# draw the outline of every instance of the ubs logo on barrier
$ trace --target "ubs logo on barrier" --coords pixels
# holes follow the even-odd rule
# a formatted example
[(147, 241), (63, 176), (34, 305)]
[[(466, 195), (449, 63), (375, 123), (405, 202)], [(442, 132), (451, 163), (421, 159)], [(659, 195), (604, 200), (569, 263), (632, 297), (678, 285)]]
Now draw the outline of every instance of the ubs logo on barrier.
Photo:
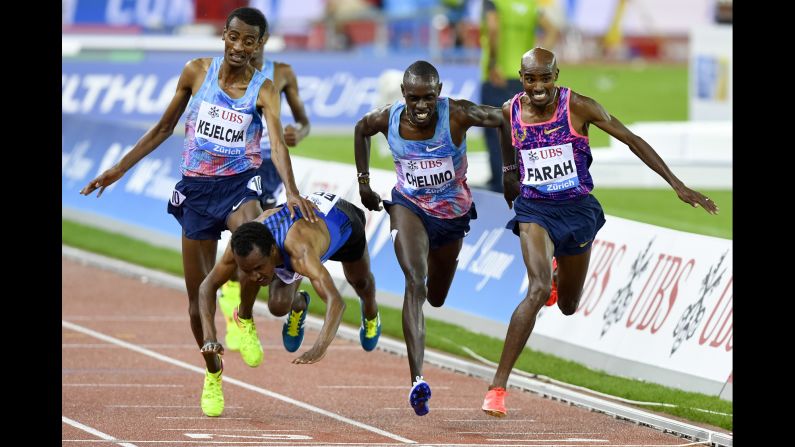
[(633, 297), (633, 284), (638, 277), (648, 268), (650, 257), (650, 248), (654, 240), (653, 237), (649, 242), (644, 250), (641, 251), (633, 262), (630, 269), (630, 276), (626, 284), (618, 290), (608, 305), (603, 315), (604, 323), (600, 337), (604, 336), (611, 326), (622, 319)]
[[(680, 318), (673, 332), (674, 342), (671, 349), (670, 355), (672, 356), (681, 346), (686, 341), (692, 338), (699, 326), (705, 314), (706, 308), (704, 304), (705, 297), (710, 294), (717, 287), (726, 271), (726, 268), (721, 269), (724, 260), (728, 252), (727, 250), (720, 258), (716, 265), (710, 267), (705, 276), (702, 280), (699, 292), (699, 299), (695, 302), (687, 306)], [(723, 333), (727, 334), (715, 346), (721, 345), (723, 341), (728, 336), (729, 332), (723, 330), (728, 320), (731, 316), (732, 312), (726, 313), (725, 311), (721, 313), (721, 318), (717, 318), (715, 325), (722, 320), (723, 324), (715, 337), (716, 339)], [(725, 291), (714, 308), (707, 324), (709, 326), (717, 309), (722, 305)], [(708, 337), (704, 337), (702, 332), (700, 344), (704, 343)], [(727, 299), (725, 307), (729, 307)]]

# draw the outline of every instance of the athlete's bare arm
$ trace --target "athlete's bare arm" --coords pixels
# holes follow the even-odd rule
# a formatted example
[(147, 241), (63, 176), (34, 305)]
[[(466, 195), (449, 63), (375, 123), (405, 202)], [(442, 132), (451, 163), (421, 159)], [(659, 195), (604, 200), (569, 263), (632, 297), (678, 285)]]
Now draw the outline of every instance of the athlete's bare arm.
[(501, 112), (504, 124), (500, 130), (500, 142), (503, 172), (503, 189), (504, 197), (508, 205), (509, 209), (512, 209), (513, 202), (520, 193), (518, 169), (518, 165), (516, 159), (516, 152), (513, 146), (510, 132), (511, 132), (510, 116), (511, 110), (511, 101), (507, 100), (502, 106)]
[(280, 82), (280, 91), (284, 92), (288, 104), (292, 113), (295, 124), (286, 126), (284, 130), (284, 136), (287, 145), (293, 147), (310, 133), (310, 123), (302, 100), (299, 95), (297, 78), (291, 66), (283, 63), (275, 63), (274, 73), (278, 70)]
[(503, 126), (503, 118), (500, 108), (487, 105), (476, 104), (467, 100), (459, 100), (449, 99), (450, 109), (451, 133), (454, 144), (460, 145), (463, 140), (465, 132), (471, 127), (475, 126), (482, 127), (499, 127)]
[(273, 162), (285, 186), (288, 206), (292, 217), (295, 217), (295, 207), (299, 208), (305, 219), (313, 222), (317, 221), (314, 204), (301, 196), (296, 185), (290, 159), (283, 136), (279, 114), (279, 93), (271, 80), (266, 80), (262, 85), (257, 100), (256, 107), (261, 107), (266, 123), (271, 144)]
[[(302, 231), (298, 234), (291, 231), (285, 241), (285, 249), (289, 254), (294, 271), (309, 279), (321, 299), (325, 302), (327, 307), (324, 322), (319, 334), (313, 346), (299, 357), (292, 361), (297, 364), (311, 364), (319, 361), (324, 357), (327, 350), (336, 335), (339, 326), (346, 306), (339, 293), (330, 274), (321, 261), (319, 251), (320, 247), (327, 247), (328, 243), (323, 244), (319, 242), (320, 237), (304, 237), (309, 231)], [(314, 226), (319, 224), (307, 224)]]
[(676, 177), (658, 154), (645, 140), (633, 133), (615, 117), (609, 114), (603, 106), (591, 98), (571, 92), (570, 108), (571, 114), (571, 126), (580, 134), (587, 135), (587, 125), (592, 123), (610, 135), (627, 145), (634, 154), (645, 164), (661, 176), (664, 180), (670, 184), (680, 199), (694, 207), (702, 206), (709, 214), (717, 214), (718, 210), (716, 204), (699, 192), (688, 188), (681, 180)]
[[(389, 112), (392, 105), (388, 105), (375, 109), (368, 113), (358, 121), (355, 127), (354, 138), (354, 149), (356, 166), (359, 173), (369, 173), (370, 148), (371, 138), (369, 138), (379, 132), (387, 136), (389, 121)], [(380, 196), (370, 188), (368, 176), (368, 183), (359, 183), (359, 191), (362, 204), (368, 209), (372, 211), (380, 211), (382, 208)]]
[(213, 352), (217, 354), (223, 354), (223, 347), (217, 342), (215, 325), (214, 320), (216, 308), (216, 293), (218, 289), (230, 279), (237, 268), (233, 255), (230, 242), (227, 246), (222, 257), (213, 267), (209, 273), (202, 282), (199, 288), (199, 307), (203, 332), (203, 337), (204, 345), (201, 350), (204, 352)]
[(139, 161), (150, 153), (171, 136), (193, 93), (203, 81), (210, 59), (193, 59), (186, 64), (180, 76), (174, 96), (158, 122), (139, 139), (131, 150), (114, 165), (92, 180), (79, 192), (86, 196), (98, 188), (100, 188), (96, 197), (100, 197), (105, 188), (118, 180)]

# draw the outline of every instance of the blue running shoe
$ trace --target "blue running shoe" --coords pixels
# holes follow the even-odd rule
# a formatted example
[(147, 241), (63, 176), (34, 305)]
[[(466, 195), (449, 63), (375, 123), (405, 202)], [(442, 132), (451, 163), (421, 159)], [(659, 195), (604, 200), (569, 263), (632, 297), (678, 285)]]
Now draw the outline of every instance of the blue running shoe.
[(304, 324), (308, 310), (310, 299), (309, 293), (300, 289), (299, 292), (304, 298), (306, 302), (306, 309), (301, 311), (295, 311), (291, 310), (290, 314), (286, 322), (284, 323), (282, 332), (283, 338), (283, 344), (286, 350), (290, 352), (296, 352), (300, 347), (304, 337)]
[(380, 312), (378, 312), (375, 318), (368, 320), (365, 318), (363, 306), (362, 308), (362, 316), (360, 329), (359, 333), (361, 345), (365, 351), (371, 351), (376, 347), (381, 333), (381, 327)]
[(416, 376), (416, 379), (410, 392), (409, 397), (409, 403), (418, 416), (423, 416), (429, 413), (428, 401), (431, 397), (431, 389), (427, 382), (424, 381), (422, 376)]

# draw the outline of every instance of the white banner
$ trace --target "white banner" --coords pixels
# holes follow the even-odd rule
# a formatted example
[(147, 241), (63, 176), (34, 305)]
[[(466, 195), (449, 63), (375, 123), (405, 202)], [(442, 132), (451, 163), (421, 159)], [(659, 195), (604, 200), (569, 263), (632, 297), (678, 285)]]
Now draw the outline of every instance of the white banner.
[(573, 316), (565, 316), (555, 308), (546, 308), (536, 323), (534, 333), (560, 339), (598, 352), (719, 382), (726, 382), (732, 372), (733, 330), (733, 276), (732, 241), (677, 231), (636, 222), (607, 215), (607, 223), (600, 231), (593, 247), (590, 266), (578, 310)]
[[(722, 384), (732, 375), (733, 327), (733, 268), (731, 240), (693, 234), (641, 223), (607, 215), (607, 223), (599, 232), (593, 246), (589, 268), (578, 310), (571, 316), (564, 316), (557, 307), (544, 307), (539, 314), (533, 334), (541, 335), (598, 353)], [(503, 227), (512, 214), (498, 194), (473, 189), (473, 197), (480, 211), (478, 219), (473, 221), (445, 307), (462, 311), (506, 325), (515, 307), (526, 294), (528, 286), (518, 238)], [(373, 270), (379, 290), (403, 295), (402, 276), (390, 243), (388, 213), (367, 211), (360, 203), (355, 165), (293, 157), (294, 172), (301, 192), (327, 191), (338, 195), (364, 209), (367, 217), (367, 236)], [(371, 187), (385, 199), (389, 199), (397, 177), (394, 171), (371, 169)], [(500, 267), (498, 274), (484, 276), (469, 258), (476, 255), (481, 264)], [(344, 279), (340, 263), (329, 261), (325, 265), (336, 279)], [(650, 373), (642, 379), (661, 383), (656, 373)], [(495, 201), (502, 202), (492, 210)]]

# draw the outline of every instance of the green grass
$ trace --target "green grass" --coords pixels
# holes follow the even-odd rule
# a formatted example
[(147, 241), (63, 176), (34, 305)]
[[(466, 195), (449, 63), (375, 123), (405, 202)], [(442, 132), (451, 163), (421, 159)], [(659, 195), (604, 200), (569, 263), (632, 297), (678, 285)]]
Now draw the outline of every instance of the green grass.
[(672, 189), (625, 189), (603, 188), (596, 187), (592, 194), (600, 201), (606, 214), (660, 226), (693, 233), (729, 239), (733, 238), (732, 227), (733, 205), (732, 201), (733, 195), (732, 191), (704, 190), (699, 191), (714, 200), (720, 210), (718, 215), (710, 215), (701, 208), (694, 208), (680, 200)]
[[(626, 125), (639, 121), (686, 121), (688, 108), (687, 85), (688, 70), (686, 65), (653, 65), (640, 63), (635, 64), (581, 65), (564, 66), (560, 68), (559, 85), (568, 87), (581, 94), (591, 97), (604, 106), (606, 110)], [(330, 136), (310, 133), (291, 153), (309, 157), (350, 163), (354, 163), (353, 148), (353, 125), (349, 134)], [(592, 125), (589, 130), (591, 147), (605, 147), (609, 145), (609, 135)], [(392, 162), (391, 157), (378, 157), (377, 150), (373, 146), (371, 166), (391, 170)], [(474, 152), (485, 150), (485, 143), (482, 137), (470, 136), (467, 140), (468, 150)]]
[[(640, 63), (629, 64), (561, 66), (558, 83), (595, 100), (604, 106), (607, 111), (626, 125), (639, 121), (687, 121), (688, 96), (688, 70), (686, 65), (653, 65)], [(603, 147), (609, 145), (609, 136), (594, 126), (590, 126), (590, 143), (592, 147)]]
[[(654, 410), (685, 418), (691, 421), (708, 424), (732, 430), (733, 424), (732, 417), (699, 412), (689, 408), (697, 408), (729, 414), (733, 414), (733, 404), (715, 397), (699, 393), (685, 392), (655, 384), (612, 376), (557, 357), (525, 348), (516, 365), (516, 369), (541, 375), (616, 396), (639, 401), (671, 403), (684, 408), (640, 407), (649, 410)], [(64, 244), (132, 262), (150, 268), (175, 274), (182, 275), (181, 256), (177, 251), (160, 248), (126, 237), (62, 219), (62, 240)], [(467, 358), (464, 346), (494, 362), (498, 362), (503, 340), (474, 333), (458, 326), (426, 317), (426, 346)], [(381, 306), (382, 333), (398, 340), (403, 340), (400, 310)], [(344, 322), (355, 327), (360, 325), (360, 310), (358, 299), (346, 297), (346, 310), (343, 317)], [(325, 305), (318, 298), (310, 303), (310, 313), (320, 316), (325, 314)], [(305, 282), (306, 288), (316, 297), (317, 293)], [(266, 290), (261, 290), (259, 299), (264, 299), (267, 295)]]

